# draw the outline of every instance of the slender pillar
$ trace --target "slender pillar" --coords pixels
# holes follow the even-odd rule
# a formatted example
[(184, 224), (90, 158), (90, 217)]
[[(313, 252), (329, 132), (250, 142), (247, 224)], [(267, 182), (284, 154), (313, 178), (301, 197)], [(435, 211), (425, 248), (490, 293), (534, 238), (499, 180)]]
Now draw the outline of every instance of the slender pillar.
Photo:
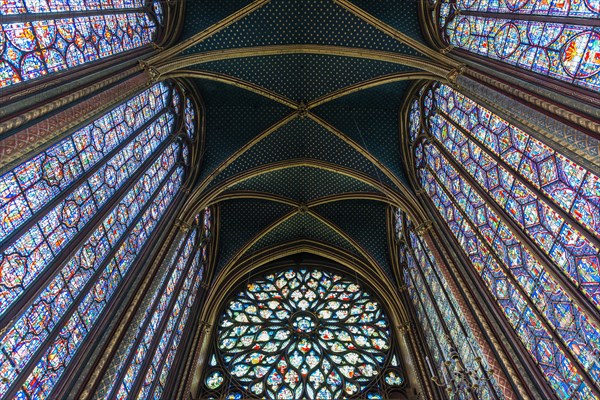
[(481, 355), (486, 361), (492, 370), (491, 373), (496, 380), (504, 396), (508, 400), (516, 400), (520, 398), (529, 398), (523, 392), (519, 398), (513, 390), (510, 381), (503, 371), (492, 349), (484, 336), (473, 315), (470, 308), (468, 307), (453, 278), (450, 274), (444, 258), (438, 251), (433, 238), (434, 234), (431, 229), (431, 225), (427, 225), (422, 234), (422, 237), (438, 262), (439, 269), (448, 285), (447, 289), (449, 290), (457, 301), (460, 310), (465, 319), (465, 321), (473, 333), (473, 336), (482, 350), (483, 354)]

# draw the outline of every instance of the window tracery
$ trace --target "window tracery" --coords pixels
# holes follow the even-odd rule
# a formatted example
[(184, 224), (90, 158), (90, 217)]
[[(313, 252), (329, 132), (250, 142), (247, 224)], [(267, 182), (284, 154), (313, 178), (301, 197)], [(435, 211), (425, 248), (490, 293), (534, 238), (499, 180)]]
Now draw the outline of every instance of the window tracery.
[(95, 398), (158, 398), (164, 389), (183, 331), (198, 294), (198, 290), (203, 278), (206, 261), (206, 243), (210, 235), (211, 211), (207, 207), (196, 219), (193, 228), (179, 240), (172, 258), (165, 265), (159, 273), (160, 284), (154, 286), (148, 301), (138, 312), (142, 317), (128, 328), (131, 332), (123, 342)]
[[(401, 262), (403, 266), (403, 278), (426, 341), (432, 357), (426, 357), (429, 377), (439, 380), (439, 384), (445, 384), (449, 389), (453, 389), (451, 381), (456, 378), (449, 364), (455, 356), (465, 370), (474, 371), (465, 384), (478, 385), (472, 391), (479, 399), (500, 399), (504, 397), (496, 381), (490, 374), (490, 368), (482, 357), (483, 351), (475, 339), (473, 332), (465, 322), (465, 318), (458, 304), (457, 300), (449, 289), (448, 282), (436, 264), (434, 256), (420, 234), (416, 232), (413, 225), (399, 209), (395, 216), (396, 234), (400, 239)], [(464, 390), (456, 397), (467, 396), (468, 391)]]
[(119, 54), (149, 44), (155, 39), (163, 20), (163, 6), (160, 1), (147, 0), (118, 1), (50, 0), (3, 0), (0, 4), (0, 14), (2, 18), (2, 24), (0, 28), (0, 88), (10, 86)]
[(460, 49), (505, 63), (538, 74), (576, 85), (596, 92), (600, 91), (600, 31), (597, 24), (600, 13), (599, 3), (595, 0), (571, 1), (572, 0), (552, 1), (512, 0), (508, 1), (474, 0), (440, 0), (438, 7), (439, 25), (442, 37), (447, 43)]
[(113, 297), (132, 269), (137, 258), (176, 198), (188, 172), (188, 166), (182, 162), (182, 149), (187, 146), (176, 131), (177, 121), (182, 118), (179, 104), (173, 105), (172, 100), (181, 97), (179, 85), (172, 82), (162, 82), (139, 94), (6, 173), (0, 177), (0, 209), (2, 225), (0, 244), (0, 321), (2, 325), (0, 365), (4, 379), (0, 382), (0, 396), (17, 396), (37, 398), (48, 398), (80, 348), (102, 317)]
[(205, 373), (204, 383), (209, 398), (243, 398), (247, 396), (290, 399), (312, 398), (319, 399), (350, 398), (383, 398), (387, 390), (402, 387), (404, 378), (393, 350), (389, 325), (380, 304), (354, 280), (335, 273), (315, 268), (294, 268), (267, 274), (251, 280), (227, 305), (219, 322), (214, 354)]
[[(600, 341), (600, 331), (590, 320), (587, 313), (598, 308), (599, 273), (597, 215), (600, 185), (598, 177), (554, 149), (445, 85), (435, 84), (420, 91), (420, 116), (414, 115), (416, 107), (411, 108), (410, 132), (419, 181), (470, 260), (473, 266), (520, 340), (558, 396), (562, 398), (594, 398), (593, 385), (600, 383), (600, 368), (597, 352)], [(575, 292), (581, 293), (589, 306), (586, 310), (572, 297)]]

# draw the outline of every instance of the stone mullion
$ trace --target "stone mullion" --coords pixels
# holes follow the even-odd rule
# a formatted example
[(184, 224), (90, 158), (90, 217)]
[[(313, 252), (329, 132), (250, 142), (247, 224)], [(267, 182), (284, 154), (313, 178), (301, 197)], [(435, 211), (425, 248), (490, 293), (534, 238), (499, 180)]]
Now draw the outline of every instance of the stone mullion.
[[(36, 211), (30, 210), (32, 215), (27, 221), (12, 232), (4, 239), (0, 245), (0, 253), (3, 253), (17, 239), (24, 233), (39, 222), (39, 220), (74, 191), (86, 183), (90, 176), (96, 172), (101, 168), (119, 152), (138, 137), (142, 133), (153, 123), (157, 121), (160, 117), (168, 112), (168, 108), (165, 108), (158, 113), (140, 127), (126, 139), (103, 157), (96, 162), (96, 164), (78, 178), (72, 182), (54, 198)], [(76, 157), (79, 164), (81, 165), (80, 154), (79, 152)], [(23, 190), (19, 184), (20, 193), (25, 197)], [(97, 205), (94, 199), (94, 203)]]
[(2, 16), (2, 24), (13, 23), (21, 23), (33, 21), (62, 19), (69, 18), (74, 18), (90, 16), (111, 15), (133, 13), (138, 13), (142, 12), (145, 13), (149, 10), (143, 7), (137, 7), (133, 8), (117, 8), (109, 9), (87, 10), (74, 10), (54, 12), (35, 13), (15, 14)]
[[(127, 302), (127, 294), (132, 290), (136, 290), (137, 282), (136, 284), (137, 277), (148, 272), (144, 270), (144, 266), (150, 264), (149, 260), (150, 256), (154, 255), (153, 246), (161, 242), (165, 238), (164, 229), (170, 230), (171, 222), (167, 217), (163, 217), (159, 222), (154, 232), (161, 232), (160, 235), (153, 233), (144, 249), (140, 258), (135, 260), (131, 273), (126, 276), (123, 282), (112, 297), (110, 305), (107, 305), (106, 311), (99, 319), (96, 326), (88, 334), (88, 339), (81, 346), (79, 350), (73, 358), (52, 394), (57, 398), (63, 398), (72, 393), (80, 390), (81, 383), (81, 377), (79, 376), (82, 372), (88, 376), (91, 375), (86, 370), (86, 355), (89, 353), (97, 352), (96, 346), (103, 346), (101, 353), (108, 347), (107, 342), (100, 342), (105, 335), (107, 329), (112, 329), (110, 326), (112, 319), (121, 315), (120, 304), (124, 298)], [(165, 211), (165, 216), (171, 214), (179, 208), (182, 198), (181, 194), (177, 194), (172, 203)], [(94, 365), (93, 370), (98, 364), (98, 358), (93, 355), (90, 358), (94, 359)], [(87, 386), (89, 382), (86, 378), (85, 385)]]
[(212, 336), (212, 325), (206, 321), (200, 319), (198, 325), (196, 332), (195, 349), (192, 353), (193, 355), (189, 361), (189, 366), (186, 371), (188, 375), (185, 384), (180, 386), (177, 397), (180, 397), (184, 400), (195, 399), (194, 393), (192, 393), (192, 390), (199, 392), (202, 385), (203, 384), (202, 379), (204, 372), (204, 366), (199, 363), (201, 356), (204, 356), (203, 360), (207, 361), (210, 357), (209, 350), (210, 350), (209, 341)]
[[(127, 329), (132, 323), (136, 321), (136, 310), (139, 310), (147, 293), (153, 288), (150, 282), (159, 279), (160, 269), (163, 261), (169, 259), (169, 254), (172, 258), (176, 248), (170, 249), (179, 239), (183, 240), (180, 235), (184, 235), (175, 222), (175, 228), (170, 227), (159, 253), (155, 259), (154, 271), (148, 272), (136, 293), (132, 298), (131, 302), (123, 312), (121, 320), (112, 331), (110, 342), (106, 343), (106, 349), (96, 362), (96, 367), (92, 370), (87, 377), (85, 386), (80, 389), (77, 398), (88, 399), (93, 395), (101, 381), (114, 356), (116, 356), (120, 345), (126, 337)], [(185, 196), (180, 196), (177, 201), (177, 205), (173, 209), (170, 214), (175, 216), (181, 210)], [(166, 249), (166, 243), (170, 243)], [(160, 259), (160, 263), (155, 261)]]
[(92, 275), (79, 293), (73, 300), (73, 302), (55, 325), (51, 333), (45, 338), (43, 343), (35, 352), (26, 365), (19, 373), (19, 378), (13, 382), (6, 394), (6, 398), (13, 397), (20, 390), (22, 385), (27, 379), (45, 352), (52, 344), (54, 340), (71, 317), (77, 310), (81, 302), (97, 282), (107, 266), (121, 246), (128, 238), (130, 233), (135, 226), (141, 219), (144, 214), (149, 208), (164, 186), (169, 180), (174, 173), (176, 175), (177, 165), (174, 165), (161, 184), (150, 197), (118, 241), (114, 245), (97, 269)]
[[(474, 358), (480, 357), (480, 354), (475, 353), (475, 349), (471, 345), (469, 336), (461, 319), (458, 318), (458, 314), (454, 304), (450, 301), (448, 303), (454, 317), (458, 319), (460, 328), (468, 344)], [(433, 267), (434, 263), (430, 256), (431, 255), (424, 250), (424, 255), (427, 259), (432, 267), (432, 271), (438, 284), (443, 291), (446, 298), (449, 299), (448, 290), (442, 283), (437, 272), (439, 270)], [(485, 379), (489, 379), (489, 371), (485, 370), (480, 360), (476, 361)], [(416, 237), (421, 247), (424, 249), (423, 239), (422, 235), (417, 234)], [(498, 400), (498, 393), (496, 392), (496, 388), (490, 385), (490, 388), (494, 398)], [(479, 329), (473, 330), (469, 324), (469, 327), (473, 333), (473, 336), (479, 345), (479, 341), (474, 337), (474, 333), (479, 331)], [(442, 259), (438, 258), (441, 262), (442, 269), (446, 269)], [(448, 276), (444, 275), (446, 279), (447, 284), (451, 286), (451, 281), (447, 280)], [(428, 240), (427, 244), (428, 248), (434, 243)], [(423, 228), (429, 228), (428, 224), (424, 224)], [(460, 297), (454, 296), (454, 297), (457, 302)], [(451, 290), (451, 295), (455, 294)], [(429, 250), (433, 253), (435, 250)], [(459, 352), (458, 351), (458, 347), (454, 348)], [(463, 317), (467, 314), (463, 313)], [(420, 265), (419, 268), (423, 269)], [(439, 253), (435, 253), (439, 256)], [(479, 347), (483, 350), (483, 347)]]
[[(422, 270), (420, 263), (413, 250), (412, 246), (407, 245), (417, 268), (417, 272), (424, 284), (426, 292), (424, 295), (428, 297), (434, 308), (436, 314), (442, 326), (444, 333), (453, 349), (458, 351), (458, 347), (446, 324), (446, 322), (433, 295)], [(427, 310), (421, 298), (421, 293), (417, 292), (418, 298), (429, 325), (432, 333), (434, 332), (433, 325), (430, 320)], [(435, 335), (434, 339), (441, 354), (444, 358), (444, 361), (449, 361), (447, 358), (450, 349), (444, 349), (440, 344)], [(458, 360), (462, 368), (466, 370), (466, 366), (463, 361), (461, 356), (459, 355)], [(412, 274), (409, 269), (410, 280), (413, 281), (413, 285), (416, 291), (416, 285), (414, 285), (415, 280), (412, 276)], [(453, 382), (452, 376), (452, 372), (446, 367), (449, 376), (451, 377), (451, 382)], [(476, 399), (474, 393), (470, 392), (471, 398)], [(442, 379), (439, 375), (437, 378)], [(441, 373), (443, 371), (437, 371)]]
[(99, 208), (93, 218), (89, 220), (85, 227), (70, 244), (63, 248), (58, 256), (42, 270), (20, 296), (14, 300), (13, 304), (7, 309), (5, 313), (0, 319), (0, 327), (6, 327), (15, 319), (17, 319), (47, 286), (61, 269), (74, 254), (81, 245), (86, 240), (93, 234), (102, 223), (107, 214), (110, 212), (135, 185), (152, 164), (162, 155), (164, 151), (173, 141), (167, 139), (160, 144), (154, 152), (116, 192), (107, 201), (103, 206)]
[(494, 12), (492, 13), (484, 11), (473, 11), (460, 9), (459, 11), (460, 15), (473, 16), (487, 18), (513, 20), (535, 21), (545, 23), (555, 23), (569, 25), (581, 25), (593, 27), (600, 27), (600, 20), (591, 18), (586, 18), (563, 16), (550, 15), (532, 14), (513, 13), (507, 12)]
[[(569, 214), (570, 211), (566, 211), (551, 201), (543, 201), (548, 196), (521, 175), (518, 169), (506, 163), (502, 158), (491, 151), (480, 139), (475, 137), (469, 132), (455, 121), (446, 113), (442, 110), (438, 108), (436, 111), (445, 121), (451, 125), (461, 133), (469, 140), (473, 141), (484, 153), (495, 161), (498, 165), (503, 167), (508, 171), (512, 171), (512, 176), (521, 184), (536, 195), (538, 201), (542, 202), (549, 207), (561, 217), (564, 221), (569, 223), (575, 230), (583, 236), (595, 246), (600, 249), (600, 243), (596, 237), (589, 232), (587, 228)], [(575, 193), (578, 195), (582, 186), (589, 173), (587, 171), (579, 186)], [(441, 143), (438, 138), (434, 137), (436, 141), (445, 147), (444, 143)], [(521, 157), (521, 165), (525, 158)], [(574, 200), (572, 207), (576, 204)]]
[[(177, 383), (181, 383), (181, 380), (176, 378), (184, 377), (185, 369), (186, 360), (185, 356), (194, 353), (189, 350), (192, 344), (188, 342), (191, 336), (193, 339), (191, 329), (184, 329), (180, 339), (179, 346), (172, 363), (171, 369), (167, 377), (163, 390), (162, 398), (169, 399), (174, 397), (178, 387)], [(199, 316), (199, 312), (197, 312), (201, 306), (206, 290), (206, 285), (201, 281), (194, 303), (190, 309), (188, 319), (185, 326), (190, 327), (196, 326)], [(151, 395), (156, 390), (158, 380), (155, 380), (150, 391)], [(182, 350), (182, 343), (186, 344), (183, 347), (186, 350)], [(159, 377), (161, 371), (159, 369)]]
[[(468, 96), (492, 111), (528, 132), (535, 132), (538, 139), (545, 141), (549, 136), (552, 141), (572, 131), (586, 134), (596, 139), (600, 139), (600, 126), (594, 118), (570, 109), (559, 103), (554, 103), (539, 94), (531, 92), (513, 84), (502, 81), (478, 70), (471, 68), (467, 68), (466, 75), (458, 75), (455, 88), (462, 93), (468, 93)], [(564, 95), (573, 97), (573, 92), (577, 92), (578, 97), (593, 105), (596, 109), (600, 105), (600, 101), (595, 98), (587, 99), (589, 96), (574, 87), (570, 87), (571, 92)], [(519, 72), (500, 64), (486, 59), (487, 64), (491, 62), (492, 67), (512, 76), (519, 75)], [(581, 154), (578, 148), (565, 141), (568, 148), (576, 154)], [(453, 51), (459, 53), (467, 58), (472, 58), (470, 53), (458, 49)], [(548, 85), (541, 85), (560, 92), (561, 87), (553, 88), (557, 82), (552, 82)], [(496, 98), (489, 97), (491, 90)], [(572, 107), (577, 107), (575, 102)]]
[(539, 264), (545, 267), (544, 269), (556, 282), (576, 305), (581, 308), (592, 324), (597, 327), (600, 326), (600, 320), (597, 309), (591, 302), (574, 284), (566, 274), (557, 267), (553, 261), (545, 254), (540, 251), (537, 246), (528, 236), (521, 233), (521, 229), (518, 225), (508, 214), (492, 197), (469, 173), (461, 164), (459, 164), (450, 152), (434, 138), (435, 144), (431, 143), (458, 173), (498, 216), (510, 231), (518, 242), (524, 247)]
[[(471, 261), (465, 254), (456, 238), (452, 234), (445, 222), (438, 224), (434, 222), (441, 234), (437, 235), (437, 230), (432, 230), (430, 235), (435, 236), (433, 249), (438, 250), (435, 238), (439, 240), (439, 251), (444, 257), (443, 259), (448, 261), (446, 265), (450, 269), (445, 271), (454, 276), (458, 285), (452, 286), (464, 295), (465, 301), (470, 304), (475, 315), (474, 326), (478, 327), (477, 322), (482, 327), (488, 339), (493, 346), (491, 355), (497, 353), (519, 393), (518, 398), (528, 399), (532, 394), (529, 389), (529, 381), (523, 382), (523, 367), (518, 374), (513, 367), (514, 354), (505, 347), (517, 343), (516, 349), (526, 365), (530, 373), (534, 374), (538, 382), (543, 382), (539, 386), (545, 393), (546, 398), (555, 398), (554, 393), (550, 392), (545, 379), (528, 354), (522, 350), (515, 332), (495, 305), (495, 300), (476, 273)], [(437, 215), (438, 211), (425, 193), (424, 189), (420, 189), (417, 193), (433, 214)], [(489, 309), (500, 326), (496, 328), (489, 325), (488, 316), (479, 304), (484, 303), (490, 305)], [(470, 291), (472, 286), (465, 281), (464, 273), (479, 291), (474, 293)], [(455, 263), (449, 253), (453, 254), (459, 262)], [(460, 265), (467, 267), (461, 271)], [(478, 328), (474, 333), (482, 333)], [(507, 343), (506, 339), (510, 339), (510, 343)]]
[[(502, 389), (502, 393), (507, 400), (519, 399), (512, 389), (509, 379), (505, 375), (501, 366), (498, 362), (495, 354), (482, 332), (465, 300), (450, 273), (445, 261), (447, 258), (443, 257), (438, 250), (436, 244), (438, 241), (431, 237), (436, 234), (429, 229), (421, 236), (438, 261), (440, 268), (437, 269), (443, 276), (448, 286), (444, 288), (449, 290), (451, 294), (456, 300), (464, 321), (472, 332), (473, 337), (477, 342), (483, 353), (482, 354), (492, 371), (490, 372), (497, 382), (499, 387)], [(476, 304), (473, 300), (469, 304)], [(475, 354), (476, 358), (479, 355)]]
[[(423, 332), (415, 337), (415, 328), (420, 331), (421, 325), (414, 311), (415, 307), (407, 291), (407, 287), (401, 291), (400, 296), (406, 306), (410, 321), (400, 328), (401, 337), (405, 346), (410, 350), (409, 354), (413, 360), (414, 364), (416, 360), (417, 376), (420, 382), (427, 394), (427, 399), (431, 399), (435, 398), (434, 393), (443, 393), (445, 397), (446, 392), (442, 391), (440, 387), (432, 385), (432, 379), (428, 375), (428, 368), (425, 363), (423, 357), (423, 352), (430, 353), (427, 343), (424, 339), (425, 336)], [(407, 268), (405, 264), (402, 268)]]
[[(454, 197), (440, 181), (436, 174), (428, 165), (427, 167), (436, 181), (437, 185), (443, 190), (462, 216), (464, 220), (471, 228), (473, 232), (478, 238), (483, 246), (487, 248), (491, 257), (493, 257), (504, 274), (506, 279), (510, 281), (516, 291), (520, 294), (552, 338), (552, 339), (576, 369), (583, 380), (593, 393), (598, 397), (600, 397), (595, 385), (579, 361), (572, 354), (558, 335), (553, 327), (549, 323), (546, 318), (535, 305), (516, 279), (486, 240), (482, 236), (477, 227), (475, 227), (464, 210), (460, 206), (456, 204)], [(519, 345), (523, 346), (522, 342), (519, 341)], [(532, 357), (530, 354), (528, 357)]]
[[(141, 327), (139, 337), (134, 341), (129, 354), (125, 360), (121, 368), (121, 372), (115, 378), (113, 386), (107, 398), (116, 398), (124, 377), (134, 358), (137, 349), (144, 338), (146, 331), (159, 304), (163, 293), (165, 292), (171, 277), (175, 271), (178, 262), (184, 251), (192, 231), (190, 231), (187, 235), (175, 257), (170, 267), (167, 271), (167, 276), (164, 281), (159, 295), (155, 298), (154, 303), (150, 305), (151, 311)], [(168, 304), (155, 332), (154, 336), (146, 352), (144, 363), (138, 372), (133, 386), (128, 395), (132, 397), (132, 393), (135, 393), (135, 384), (139, 379), (140, 375), (145, 373), (144, 365), (148, 358), (152, 358), (154, 352), (151, 352), (152, 344), (162, 332), (162, 323), (169, 315), (170, 306), (179, 293), (179, 285), (185, 278), (184, 271), (187, 275), (190, 260), (193, 260), (194, 250), (193, 248), (180, 277), (180, 279), (174, 289), (172, 297)], [(146, 294), (151, 296), (151, 293)]]
[[(196, 254), (201, 249), (199, 241), (202, 233), (198, 231), (198, 236), (195, 244), (177, 285), (173, 291), (174, 295), (166, 308), (165, 312), (148, 349), (147, 356), (144, 361), (137, 376), (133, 386), (129, 393), (135, 396), (139, 394), (146, 373), (153, 359), (154, 354), (160, 341), (161, 337), (165, 330), (178, 297), (183, 287), (187, 275), (192, 267)], [(187, 304), (187, 300), (193, 289), (193, 280), (182, 309), (177, 319), (179, 321)], [(161, 356), (162, 361), (166, 355), (166, 353)], [(160, 373), (159, 369), (156, 378), (157, 380)], [(173, 327), (177, 329), (177, 322)], [(164, 350), (168, 353), (168, 347)], [(168, 341), (171, 342), (174, 336)], [(200, 260), (199, 265), (202, 265)]]

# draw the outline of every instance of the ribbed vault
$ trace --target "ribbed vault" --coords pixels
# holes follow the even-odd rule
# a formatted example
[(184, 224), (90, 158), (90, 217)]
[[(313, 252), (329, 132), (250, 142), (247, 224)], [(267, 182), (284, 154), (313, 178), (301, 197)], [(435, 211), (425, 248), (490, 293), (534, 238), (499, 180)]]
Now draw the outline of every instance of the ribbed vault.
[(222, 3), (217, 1), (189, 2), (182, 42), (169, 60), (156, 62), (156, 74), (163, 77), (188, 77), (194, 80), (204, 99), (206, 111), (205, 148), (199, 181), (186, 206), (183, 218), (191, 218), (199, 208), (216, 203), (220, 211), (217, 272), (227, 270), (267, 249), (303, 244), (349, 254), (394, 280), (388, 252), (388, 206), (402, 207), (417, 221), (423, 216), (407, 185), (399, 143), (399, 111), (411, 79), (436, 79), (444, 81), (454, 66), (451, 62), (432, 61), (418, 27), (417, 2), (321, 0), (257, 0)]

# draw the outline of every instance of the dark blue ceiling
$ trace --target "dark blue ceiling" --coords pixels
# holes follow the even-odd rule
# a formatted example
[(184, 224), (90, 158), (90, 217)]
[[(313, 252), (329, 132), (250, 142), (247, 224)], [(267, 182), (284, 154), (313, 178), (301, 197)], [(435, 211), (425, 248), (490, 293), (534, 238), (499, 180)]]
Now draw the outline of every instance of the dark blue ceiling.
[[(329, 202), (310, 209), (340, 229), (366, 252), (385, 271), (391, 275), (387, 251), (386, 203), (370, 200), (359, 200), (360, 193), (375, 193), (378, 189), (335, 171), (339, 168), (365, 175), (392, 190), (398, 189), (390, 178), (360, 151), (365, 151), (382, 163), (398, 182), (406, 182), (399, 147), (399, 113), (409, 81), (387, 83), (354, 92), (312, 108), (311, 112), (362, 148), (358, 151), (308, 116), (297, 116), (232, 160), (235, 153), (267, 129), (297, 110), (237, 86), (247, 82), (286, 98), (296, 104), (307, 103), (353, 85), (398, 73), (413, 72), (412, 68), (384, 61), (377, 57), (351, 56), (361, 49), (416, 57), (417, 52), (364, 21), (332, 0), (271, 0), (248, 15), (222, 29), (186, 51), (187, 55), (254, 47), (253, 56), (195, 64), (188, 69), (219, 74), (227, 83), (201, 79), (193, 79), (205, 102), (206, 116), (206, 135), (200, 182), (211, 191), (253, 169), (255, 175), (222, 188), (229, 197), (251, 192), (252, 196), (277, 195), (303, 205), (327, 197)], [(294, 207), (273, 201), (239, 198), (221, 202), (219, 268), (223, 267), (260, 232), (288, 213), (298, 211)], [(320, 242), (350, 253), (358, 254), (352, 243), (310, 213), (297, 213), (260, 238), (247, 252), (253, 253), (262, 249), (302, 239)], [(417, 13), (417, 0), (355, 0), (354, 4), (383, 22), (417, 40), (422, 42)], [(250, 1), (190, 0), (187, 4), (183, 39), (204, 30), (251, 3)], [(302, 52), (267, 55), (260, 49), (266, 46), (300, 46), (304, 45), (345, 48), (349, 56)], [(286, 164), (290, 159), (316, 165), (270, 170), (272, 163)], [(210, 182), (205, 181), (210, 174), (225, 162), (229, 164)], [(324, 163), (333, 168), (326, 170), (317, 165)], [(354, 193), (354, 200), (346, 199)]]

